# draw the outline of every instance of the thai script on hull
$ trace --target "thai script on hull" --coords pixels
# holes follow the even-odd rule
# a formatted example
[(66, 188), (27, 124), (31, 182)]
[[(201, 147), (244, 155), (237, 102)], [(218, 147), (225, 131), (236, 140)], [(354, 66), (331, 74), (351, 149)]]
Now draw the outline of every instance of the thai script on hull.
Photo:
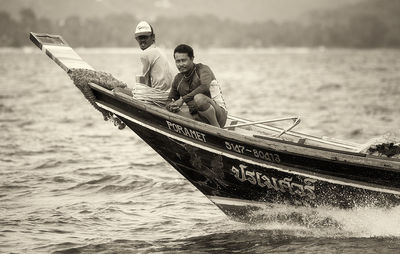
[(292, 195), (297, 195), (301, 197), (307, 197), (311, 199), (315, 199), (316, 198), (314, 185), (317, 180), (309, 178), (306, 178), (302, 181), (305, 183), (300, 183), (292, 182), (292, 177), (288, 177), (281, 179), (273, 177), (269, 177), (261, 173), (254, 170), (247, 169), (247, 165), (240, 164), (239, 169), (232, 165), (231, 171), (235, 177), (237, 179), (242, 182), (248, 182), (254, 185), (264, 188), (273, 189), (280, 192), (285, 193), (289, 193)]

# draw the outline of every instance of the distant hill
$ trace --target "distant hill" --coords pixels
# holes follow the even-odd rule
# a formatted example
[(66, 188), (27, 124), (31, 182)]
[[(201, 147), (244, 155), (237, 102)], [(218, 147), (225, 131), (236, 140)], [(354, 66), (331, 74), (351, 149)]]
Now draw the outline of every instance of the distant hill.
[(400, 48), (400, 0), (343, 0), (348, 4), (340, 6), (341, 1), (321, 0), (234, 0), (190, 0), (164, 0), (152, 1), (138, 0), (89, 0), (71, 1), (49, 0), (0, 0), (2, 4), (0, 11), (0, 47), (19, 47), (31, 44), (27, 38), (30, 31), (62, 34), (74, 47), (130, 47), (134, 45), (133, 30), (138, 21), (143, 18), (151, 22), (155, 29), (158, 43), (171, 48), (180, 43), (186, 43), (199, 47), (229, 47), (234, 48), (249, 47), (322, 47), (373, 48)]
[(112, 14), (128, 14), (133, 15), (140, 19), (154, 20), (158, 17), (177, 18), (184, 16), (195, 16), (213, 15), (222, 19), (229, 19), (235, 21), (250, 23), (255, 21), (260, 22), (269, 20), (280, 21), (296, 20), (312, 10), (319, 11), (337, 8), (349, 4), (361, 2), (366, 0), (188, 0), (157, 0), (153, 1), (149, 0), (0, 0), (0, 11), (5, 11), (10, 13), (13, 18), (18, 18), (21, 8), (29, 8), (33, 10), (37, 17), (53, 20), (61, 20), (71, 16), (77, 16), (84, 19), (92, 17), (102, 17)]
[(315, 37), (315, 41), (319, 41), (322, 44), (328, 46), (340, 45), (346, 47), (400, 47), (400, 0), (368, 0), (356, 4), (352, 4), (333, 10), (321, 12), (315, 12), (309, 16), (310, 20), (310, 28), (314, 31)]
[(336, 9), (319, 12), (322, 14), (321, 19), (326, 19), (326, 18), (338, 21), (342, 21), (347, 20), (355, 16), (360, 16), (379, 17), (382, 21), (386, 22), (390, 22), (394, 20), (400, 20), (400, 0), (366, 0), (358, 3), (349, 4)]

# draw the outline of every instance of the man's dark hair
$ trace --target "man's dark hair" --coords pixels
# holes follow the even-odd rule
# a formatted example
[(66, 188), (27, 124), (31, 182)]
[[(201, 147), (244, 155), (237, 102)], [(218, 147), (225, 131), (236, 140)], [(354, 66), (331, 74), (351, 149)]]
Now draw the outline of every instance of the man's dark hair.
[(194, 57), (193, 48), (188, 45), (184, 44), (181, 44), (177, 46), (174, 50), (174, 59), (175, 57), (175, 53), (187, 53), (187, 55), (191, 58), (193, 58)]

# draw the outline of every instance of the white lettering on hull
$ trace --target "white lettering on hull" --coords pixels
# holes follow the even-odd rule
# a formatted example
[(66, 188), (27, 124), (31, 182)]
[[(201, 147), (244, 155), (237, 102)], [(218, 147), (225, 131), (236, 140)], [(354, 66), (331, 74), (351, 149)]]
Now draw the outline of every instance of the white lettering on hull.
[(239, 169), (232, 165), (231, 171), (235, 177), (237, 179), (241, 182), (248, 182), (253, 185), (257, 185), (262, 188), (274, 189), (275, 190), (283, 193), (287, 192), (293, 195), (297, 195), (301, 197), (307, 197), (311, 199), (316, 199), (315, 188), (315, 184), (317, 180), (309, 178), (305, 178), (302, 183), (298, 183), (292, 182), (292, 177), (288, 178), (279, 179), (274, 177), (269, 177), (261, 173), (254, 170), (249, 170), (246, 165), (240, 164)]
[(166, 120), (167, 125), (170, 130), (175, 131), (175, 132), (191, 138), (197, 140), (201, 141), (205, 143), (207, 142), (206, 140), (206, 136), (205, 134), (195, 130), (187, 128), (175, 123), (169, 122), (171, 121)]

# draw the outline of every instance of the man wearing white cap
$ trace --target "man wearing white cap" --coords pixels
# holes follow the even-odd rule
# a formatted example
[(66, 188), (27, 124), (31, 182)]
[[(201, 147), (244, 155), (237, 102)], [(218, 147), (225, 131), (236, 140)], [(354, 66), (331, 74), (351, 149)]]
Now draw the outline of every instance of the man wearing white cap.
[(150, 87), (166, 91), (170, 89), (173, 77), (173, 72), (171, 67), (164, 53), (160, 49), (155, 46), (155, 35), (153, 29), (150, 24), (145, 21), (141, 21), (137, 26), (135, 32), (135, 37), (140, 47), (143, 51), (140, 56), (141, 61), (143, 66), (142, 73), (144, 77), (144, 83)]

